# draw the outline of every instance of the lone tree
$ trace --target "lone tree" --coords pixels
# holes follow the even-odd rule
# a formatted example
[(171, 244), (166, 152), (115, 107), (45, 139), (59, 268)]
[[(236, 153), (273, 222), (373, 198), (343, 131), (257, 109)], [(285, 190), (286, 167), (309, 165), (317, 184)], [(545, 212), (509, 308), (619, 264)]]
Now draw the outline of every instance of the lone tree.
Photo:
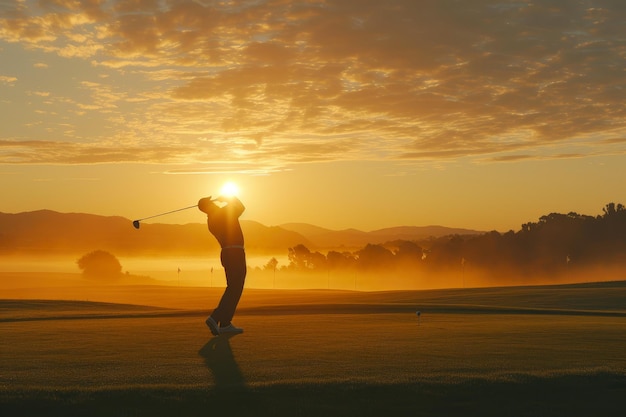
[(116, 257), (110, 253), (102, 250), (97, 250), (82, 256), (77, 262), (78, 267), (81, 269), (85, 278), (108, 279), (112, 280), (120, 278), (122, 273), (122, 266)]

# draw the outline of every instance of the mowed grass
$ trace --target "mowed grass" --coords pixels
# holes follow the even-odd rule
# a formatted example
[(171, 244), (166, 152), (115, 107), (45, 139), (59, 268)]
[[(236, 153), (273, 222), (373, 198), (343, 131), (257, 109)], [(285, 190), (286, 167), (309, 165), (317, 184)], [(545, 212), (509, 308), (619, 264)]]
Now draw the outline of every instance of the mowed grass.
[[(180, 289), (149, 287), (135, 298), (153, 300), (151, 307), (86, 302), (9, 300), (0, 301), (0, 415), (82, 415), (107, 416), (208, 415), (228, 411), (230, 415), (271, 416), (383, 415), (536, 416), (623, 415), (626, 408), (626, 298), (623, 283), (580, 286), (370, 293), (314, 291), (247, 291), (235, 323), (245, 328), (243, 336), (213, 338), (204, 324), (205, 311), (197, 308), (197, 294)], [(104, 294), (119, 293), (128, 295), (137, 289), (109, 288)], [(219, 291), (202, 292), (214, 303)]]

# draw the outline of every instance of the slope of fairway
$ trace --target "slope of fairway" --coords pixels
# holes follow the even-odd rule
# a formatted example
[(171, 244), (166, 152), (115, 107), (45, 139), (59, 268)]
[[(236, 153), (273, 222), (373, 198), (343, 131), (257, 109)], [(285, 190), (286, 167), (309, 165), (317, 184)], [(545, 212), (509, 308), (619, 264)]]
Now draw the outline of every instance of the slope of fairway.
[[(270, 290), (246, 289), (241, 300), (239, 311), (261, 307), (279, 306), (285, 311), (291, 306), (298, 309), (313, 305), (344, 305), (355, 304), (386, 305), (393, 309), (401, 306), (417, 310), (421, 306), (452, 306), (478, 308), (485, 307), (494, 308), (577, 311), (626, 312), (626, 280), (596, 283), (563, 285), (520, 287), (510, 287), (367, 292), (332, 290)], [(0, 298), (9, 299), (70, 300), (160, 307), (174, 309), (210, 311), (223, 292), (223, 287), (192, 287), (160, 285), (97, 285), (91, 282), (79, 279), (77, 274), (52, 274), (52, 281), (46, 273), (30, 274), (0, 273)]]
[(0, 366), (3, 371), (0, 386), (45, 389), (177, 386), (205, 387), (228, 385), (233, 377), (249, 386), (274, 384), (363, 383), (459, 382), (469, 379), (502, 380), (523, 380), (528, 377), (605, 372), (625, 373), (626, 318), (605, 317), (490, 314), (471, 315), (454, 313), (424, 315), (418, 324), (417, 316), (403, 313), (373, 314), (328, 314), (255, 316), (239, 316), (236, 323), (246, 329), (245, 334), (229, 339), (225, 337), (212, 338), (204, 324), (204, 316), (119, 317), (106, 319), (52, 320), (0, 323), (2, 333)]
[[(364, 292), (317, 290), (246, 290), (238, 310), (238, 315), (346, 314), (420, 313), (498, 314), (592, 315), (622, 317), (626, 316), (626, 285), (622, 282), (554, 286), (512, 287), (410, 291)], [(126, 317), (198, 314), (210, 311), (206, 306), (214, 305), (223, 292), (223, 288), (197, 288), (150, 285), (145, 286), (127, 285), (119, 286), (80, 287), (81, 294), (71, 287), (63, 288), (55, 296), (72, 299), (47, 300), (18, 299), (0, 300), (0, 321), (17, 320), (49, 320), (59, 318), (87, 318)], [(5, 291), (20, 296), (45, 295), (45, 288), (40, 288), (41, 293), (32, 290), (24, 291)], [(91, 301), (75, 301), (80, 296), (88, 297)]]
[(114, 318), (127, 317), (149, 317), (167, 314), (173, 314), (171, 310), (156, 307), (100, 302), (56, 300), (0, 300), (0, 322), (42, 320)]
[(244, 335), (212, 337), (204, 323), (207, 310), (198, 305), (215, 305), (223, 289), (144, 286), (90, 288), (90, 301), (11, 299), (0, 301), (0, 415), (203, 415), (226, 410), (232, 415), (283, 416), (349, 415), (568, 416), (622, 415), (626, 405), (626, 314), (626, 288), (621, 282), (592, 285), (361, 293), (342, 291), (246, 291), (234, 323), (245, 328)]

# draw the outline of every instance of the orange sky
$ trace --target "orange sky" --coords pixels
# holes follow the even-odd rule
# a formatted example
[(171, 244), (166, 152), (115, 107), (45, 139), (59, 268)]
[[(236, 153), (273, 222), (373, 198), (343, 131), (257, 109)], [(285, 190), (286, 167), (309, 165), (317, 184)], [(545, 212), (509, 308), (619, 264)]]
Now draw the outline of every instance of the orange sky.
[[(0, 212), (15, 212), (48, 209), (139, 218), (193, 204), (200, 197), (217, 192), (226, 179), (238, 182), (247, 211), (245, 217), (269, 225), (299, 221), (337, 229), (352, 227), (367, 230), (396, 225), (441, 225), (505, 231), (553, 211), (595, 215), (610, 201), (626, 203), (626, 123), (624, 53), (626, 3), (592, 0), (576, 2), (532, 1), (358, 1), (354, 0), (258, 1), (128, 1), (18, 0), (0, 2), (0, 186), (3, 191)], [(165, 222), (204, 221), (200, 212), (184, 212), (160, 219)]]

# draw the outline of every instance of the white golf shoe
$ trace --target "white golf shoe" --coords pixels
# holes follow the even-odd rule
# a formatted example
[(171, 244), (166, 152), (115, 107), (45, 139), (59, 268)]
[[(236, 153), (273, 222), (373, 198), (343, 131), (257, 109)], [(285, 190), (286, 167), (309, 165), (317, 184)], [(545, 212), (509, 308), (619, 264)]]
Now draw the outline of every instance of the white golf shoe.
[(235, 326), (232, 323), (227, 326), (219, 328), (219, 334), (239, 334), (243, 333), (243, 329)]

